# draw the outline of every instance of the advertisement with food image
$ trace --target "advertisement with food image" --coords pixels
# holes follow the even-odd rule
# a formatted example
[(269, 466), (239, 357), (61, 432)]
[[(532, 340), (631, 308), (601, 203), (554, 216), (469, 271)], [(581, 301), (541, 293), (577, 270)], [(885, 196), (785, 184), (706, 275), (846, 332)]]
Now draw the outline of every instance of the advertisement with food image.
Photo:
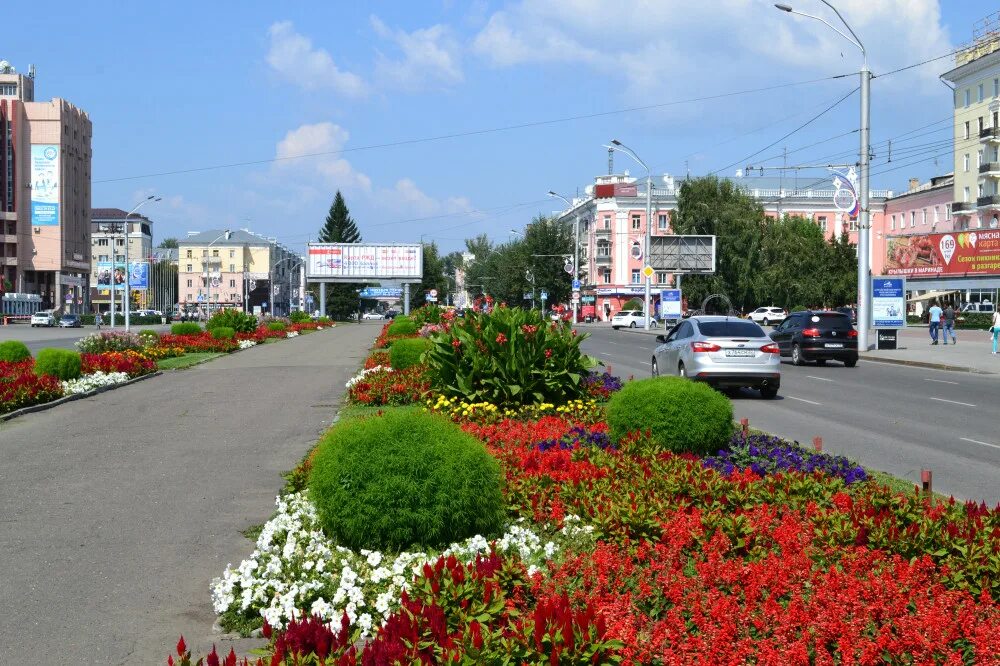
[(885, 274), (889, 275), (922, 276), (988, 274), (1000, 273), (1000, 230), (981, 230), (888, 238)]

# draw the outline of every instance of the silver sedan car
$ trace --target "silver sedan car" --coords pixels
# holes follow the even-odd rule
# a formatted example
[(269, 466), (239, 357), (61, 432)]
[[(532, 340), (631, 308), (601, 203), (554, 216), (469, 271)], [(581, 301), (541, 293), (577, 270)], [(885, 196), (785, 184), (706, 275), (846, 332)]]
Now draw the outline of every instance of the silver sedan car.
[(752, 321), (722, 316), (695, 316), (681, 322), (667, 334), (657, 336), (658, 345), (652, 359), (652, 376), (675, 375), (705, 382), (717, 388), (734, 389), (746, 387), (759, 390), (763, 398), (776, 398), (780, 385), (780, 356), (778, 346), (771, 340), (760, 326)]

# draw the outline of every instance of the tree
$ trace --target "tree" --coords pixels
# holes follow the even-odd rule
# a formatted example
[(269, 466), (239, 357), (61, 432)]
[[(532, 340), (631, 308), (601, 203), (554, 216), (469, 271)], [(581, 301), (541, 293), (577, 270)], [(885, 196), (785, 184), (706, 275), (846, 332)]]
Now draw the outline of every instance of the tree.
[(179, 247), (177, 238), (170, 237), (162, 240), (159, 246), (160, 248), (176, 249)]
[(857, 304), (858, 287), (857, 282), (857, 262), (856, 245), (850, 242), (846, 231), (839, 236), (829, 239), (826, 245), (826, 265), (823, 272), (824, 282), (824, 293), (827, 299), (826, 305), (835, 306)]
[(573, 224), (567, 220), (560, 221), (556, 219), (539, 215), (527, 226), (523, 243), (529, 259), (528, 263), (535, 278), (535, 285), (538, 291), (545, 289), (548, 293), (547, 306), (569, 302), (572, 290), (572, 276), (565, 271), (566, 257), (573, 257)]
[[(319, 241), (326, 243), (361, 243), (361, 236), (339, 189), (331, 205), (324, 224), (319, 233)], [(337, 319), (350, 319), (360, 306), (358, 292), (365, 285), (356, 283), (335, 283), (330, 285), (327, 291), (327, 313)]]
[(412, 294), (417, 300), (416, 306), (422, 305), (425, 301), (425, 296), (432, 290), (437, 290), (439, 302), (443, 302), (448, 282), (445, 276), (445, 263), (444, 258), (440, 257), (435, 243), (423, 244), (423, 276), (416, 293)]

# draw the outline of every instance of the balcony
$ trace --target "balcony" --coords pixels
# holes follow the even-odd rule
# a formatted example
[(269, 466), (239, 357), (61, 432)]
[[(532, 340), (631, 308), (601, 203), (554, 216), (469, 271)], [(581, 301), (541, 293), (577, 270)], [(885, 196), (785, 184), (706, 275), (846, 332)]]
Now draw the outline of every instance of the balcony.
[(981, 176), (994, 177), (1000, 177), (1000, 162), (984, 162), (979, 167), (979, 173)]
[(14, 234), (2, 234), (0, 237), (0, 243), (17, 244), (17, 236)]
[(978, 208), (991, 208), (1000, 207), (1000, 194), (994, 194), (992, 195), (978, 197), (976, 202)]
[(967, 214), (972, 211), (975, 207), (972, 202), (960, 201), (956, 201), (952, 203), (952, 212), (955, 214)]
[(989, 127), (980, 131), (979, 136), (981, 142), (1000, 142), (1000, 127)]
[(609, 237), (612, 233), (612, 228), (603, 228), (599, 227), (595, 229), (595, 235), (599, 237)]
[(6, 257), (0, 258), (0, 265), (13, 266), (17, 266), (18, 262), (17, 256), (8, 256)]
[(595, 255), (595, 262), (598, 264), (609, 264), (612, 262), (612, 258), (610, 254), (601, 254), (599, 253)]

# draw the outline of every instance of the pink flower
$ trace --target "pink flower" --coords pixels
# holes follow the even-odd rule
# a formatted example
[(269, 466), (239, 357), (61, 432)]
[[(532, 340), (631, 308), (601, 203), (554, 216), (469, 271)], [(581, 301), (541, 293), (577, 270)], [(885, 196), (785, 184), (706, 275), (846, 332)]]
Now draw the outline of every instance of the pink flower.
[(501, 345), (507, 342), (508, 338), (502, 333), (500, 333), (496, 338), (496, 343)]
[(460, 348), (462, 344), (460, 340), (456, 338), (451, 342), (452, 346), (456, 349)]
[(552, 349), (546, 349), (545, 352), (545, 357), (548, 358), (546, 359), (551, 358), (552, 354), (553, 354)]

